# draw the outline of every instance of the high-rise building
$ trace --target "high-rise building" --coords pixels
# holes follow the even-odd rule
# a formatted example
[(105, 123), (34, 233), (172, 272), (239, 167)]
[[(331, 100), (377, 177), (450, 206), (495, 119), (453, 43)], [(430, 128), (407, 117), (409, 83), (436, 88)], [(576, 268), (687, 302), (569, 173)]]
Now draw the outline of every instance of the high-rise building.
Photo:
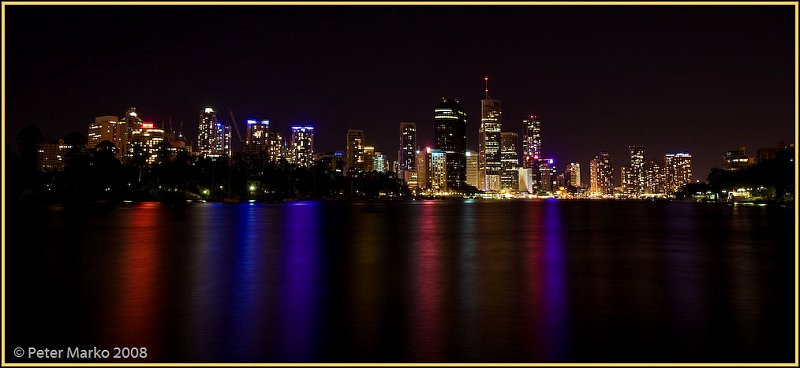
[(692, 179), (692, 158), (691, 154), (683, 152), (665, 154), (664, 164), (666, 179), (666, 186), (667, 194), (671, 194), (677, 192), (686, 184), (691, 183)]
[(355, 170), (365, 171), (366, 160), (364, 154), (364, 148), (365, 144), (364, 139), (364, 130), (348, 129), (346, 139), (346, 146), (345, 167), (346, 171)]
[(581, 180), (580, 163), (574, 162), (568, 165), (565, 170), (566, 176), (567, 184), (575, 188), (581, 188)]
[(91, 149), (96, 147), (95, 146), (99, 143), (107, 140), (116, 145), (117, 135), (117, 124), (119, 120), (117, 116), (99, 116), (101, 117), (96, 117), (94, 123), (89, 124), (87, 139), (87, 147)]
[(447, 174), (447, 156), (445, 151), (438, 149), (432, 149), (428, 148), (427, 151), (430, 158), (429, 161), (429, 179), (430, 189), (434, 191), (443, 191), (448, 189)]
[(430, 156), (428, 153), (431, 147), (426, 147), (424, 150), (416, 152), (417, 164), (416, 162), (417, 182), (417, 188), (424, 190), (430, 188)]
[(218, 121), (215, 111), (211, 107), (207, 107), (200, 113), (198, 129), (198, 137), (197, 141), (198, 147), (198, 152), (202, 155), (210, 157), (231, 156), (231, 127), (224, 124)]
[(486, 85), (484, 99), (481, 100), (481, 123), (479, 133), (479, 174), (483, 187), (478, 189), (498, 191), (500, 188), (501, 156), (501, 116), (502, 114), (499, 100), (491, 99), (488, 93), (488, 77), (484, 78)]
[(723, 169), (731, 171), (736, 171), (747, 167), (751, 165), (753, 160), (748, 155), (747, 157), (746, 147), (740, 147), (736, 149), (726, 151), (723, 157)]
[(626, 194), (633, 196), (639, 196), (645, 193), (644, 166), (644, 146), (632, 145), (628, 147), (629, 151), (630, 159), (629, 171), (626, 172), (627, 178), (623, 176), (623, 180), (627, 180), (627, 186), (624, 186)]
[(364, 161), (363, 170), (367, 172), (375, 171), (374, 165), (375, 151), (375, 146), (364, 146), (364, 154), (363, 152)]
[(402, 171), (414, 171), (416, 166), (416, 159), (415, 157), (417, 148), (416, 137), (416, 122), (400, 122), (400, 142), (398, 154), (399, 170)]
[(434, 135), (435, 143), (434, 148), (445, 152), (447, 164), (447, 187), (452, 189), (462, 187), (466, 181), (466, 114), (463, 110), (458, 101), (454, 99), (443, 98), (434, 110)]
[(517, 150), (517, 133), (511, 132), (501, 132), (501, 162), (502, 166), (501, 177), (501, 189), (517, 191), (519, 185), (518, 176), (519, 160)]
[(160, 154), (167, 154), (170, 152), (160, 152), (160, 150), (169, 151), (166, 146), (162, 146), (162, 142), (165, 142), (165, 131), (156, 127), (153, 122), (142, 122), (139, 128), (131, 129), (131, 133), (128, 144), (130, 157), (133, 162), (139, 164), (145, 163), (151, 165), (157, 162)]
[(302, 167), (312, 167), (314, 160), (314, 151), (313, 147), (314, 135), (314, 127), (310, 125), (303, 126), (292, 126), (291, 148), (292, 162)]
[(466, 183), (479, 189), (482, 187), (479, 180), (478, 155), (477, 151), (467, 150), (465, 156), (466, 154)]
[(384, 173), (388, 171), (388, 164), (385, 155), (384, 155), (380, 152), (375, 152), (374, 154), (373, 167), (375, 171)]
[(545, 158), (538, 160), (538, 167), (539, 185), (538, 192), (553, 192), (555, 188), (556, 171), (555, 169), (554, 160), (550, 158)]
[(612, 157), (608, 152), (599, 152), (590, 163), (590, 190), (592, 194), (601, 195), (610, 195), (614, 193)]
[(282, 159), (286, 159), (286, 154), (285, 143), (283, 138), (283, 134), (279, 132), (268, 132), (268, 148), (267, 157), (270, 162), (278, 162)]
[(269, 150), (269, 120), (261, 120), (259, 121), (251, 119), (247, 121), (247, 128), (245, 145), (244, 150), (245, 154), (256, 156), (266, 156)]
[(533, 168), (518, 168), (518, 183), (519, 181), (518, 191), (531, 193), (534, 192), (533, 181)]
[(666, 170), (665, 169), (664, 160), (650, 160), (645, 163), (644, 169), (645, 175), (645, 194), (655, 194), (657, 195), (666, 194), (667, 190)]
[(523, 120), (523, 168), (534, 168), (541, 155), (541, 122), (535, 114), (531, 114), (529, 117)]

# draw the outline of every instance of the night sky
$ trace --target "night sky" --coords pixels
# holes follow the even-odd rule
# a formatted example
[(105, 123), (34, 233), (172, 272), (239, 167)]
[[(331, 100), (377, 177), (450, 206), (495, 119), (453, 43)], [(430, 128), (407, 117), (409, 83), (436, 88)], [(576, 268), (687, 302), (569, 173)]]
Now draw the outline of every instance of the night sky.
[(695, 179), (704, 179), (726, 149), (745, 146), (754, 154), (757, 147), (773, 147), (781, 140), (794, 143), (794, 8), (790, 6), (324, 6), (6, 6), (6, 144), (12, 144), (22, 126), (35, 123), (49, 141), (75, 129), (84, 134), (96, 115), (123, 115), (128, 106), (136, 106), (140, 116), (161, 126), (170, 118), (194, 141), (198, 114), (206, 104), (220, 110), (219, 119), (229, 124), (228, 109), (232, 110), (241, 124), (248, 118), (269, 118), (272, 128), (288, 133), (292, 123), (314, 123), (316, 151), (344, 150), (346, 129), (364, 129), (367, 141), (395, 161), (400, 121), (417, 121), (420, 146), (433, 144), (433, 108), (443, 96), (458, 98), (468, 115), (468, 147), (476, 151), (484, 75), (490, 76), (490, 95), (502, 101), (504, 131), (521, 132), (523, 118), (533, 112), (541, 117), (544, 154), (555, 158), (559, 172), (569, 161), (581, 162), (583, 181), (588, 183), (588, 161), (600, 150), (611, 151), (617, 167), (628, 162), (626, 147), (630, 144), (644, 144), (647, 159), (662, 157), (665, 152), (688, 151), (695, 157)]

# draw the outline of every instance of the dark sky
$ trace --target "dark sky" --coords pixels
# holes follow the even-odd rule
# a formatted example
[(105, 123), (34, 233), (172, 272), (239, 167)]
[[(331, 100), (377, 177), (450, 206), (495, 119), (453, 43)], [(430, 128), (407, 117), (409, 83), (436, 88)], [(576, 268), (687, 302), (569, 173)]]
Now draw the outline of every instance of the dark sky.
[(476, 150), (484, 74), (490, 77), (490, 95), (503, 101), (503, 130), (521, 133), (522, 119), (533, 111), (541, 117), (544, 153), (555, 158), (560, 171), (567, 162), (578, 161), (588, 183), (588, 162), (599, 150), (610, 150), (618, 166), (627, 162), (626, 147), (630, 144), (644, 144), (647, 158), (662, 157), (665, 152), (688, 151), (695, 157), (695, 179), (704, 179), (712, 166), (719, 166), (724, 149), (746, 145), (754, 154), (757, 147), (776, 146), (778, 141), (794, 142), (794, 69), (793, 6), (330, 6), (6, 6), (6, 142), (10, 145), (24, 124), (37, 124), (47, 139), (56, 139), (73, 129), (85, 133), (96, 115), (120, 115), (133, 104), (145, 120), (160, 124), (171, 118), (176, 128), (182, 120), (185, 133), (194, 138), (200, 108), (208, 104), (223, 112), (219, 118), (227, 123), (230, 108), (242, 124), (247, 117), (270, 119), (271, 127), (288, 133), (290, 124), (310, 122), (316, 125), (315, 146), (320, 151), (343, 150), (347, 128), (364, 129), (367, 141), (396, 160), (399, 121), (417, 121), (420, 145), (432, 144), (433, 108), (443, 96), (459, 98), (468, 115), (468, 147)]

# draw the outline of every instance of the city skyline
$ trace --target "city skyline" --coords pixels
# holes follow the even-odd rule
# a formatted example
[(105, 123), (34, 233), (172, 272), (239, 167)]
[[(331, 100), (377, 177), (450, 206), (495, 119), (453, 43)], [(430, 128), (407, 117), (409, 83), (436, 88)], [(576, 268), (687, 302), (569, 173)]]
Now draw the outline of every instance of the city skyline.
[[(316, 151), (341, 150), (341, 137), (348, 128), (365, 129), (373, 146), (391, 152), (396, 149), (398, 122), (416, 121), (418, 146), (434, 146), (432, 110), (443, 96), (459, 99), (467, 115), (467, 148), (477, 150), (483, 76), (490, 76), (492, 97), (503, 102), (503, 131), (522, 132), (522, 120), (534, 113), (541, 119), (545, 154), (557, 158), (556, 165), (589, 161), (597, 151), (608, 151), (615, 157), (623, 157), (628, 144), (644, 144), (650, 152), (691, 151), (700, 180), (723, 160), (719, 153), (742, 145), (754, 150), (793, 139), (791, 78), (792, 66), (791, 12), (780, 6), (727, 7), (723, 6), (570, 7), (548, 6), (498, 7), (242, 7), (95, 7), (9, 7), (8, 12), (6, 144), (15, 147), (14, 136), (25, 124), (35, 124), (52, 140), (74, 130), (82, 132), (97, 116), (118, 115), (133, 105), (146, 112), (149, 121), (183, 123), (185, 136), (196, 136), (192, 126), (198, 109), (210, 105), (223, 112), (219, 119), (230, 124), (224, 113), (232, 109), (240, 123), (248, 118), (269, 119), (273, 128), (287, 133), (294, 122), (313, 122), (321, 133), (315, 143)], [(98, 33), (89, 19), (136, 17), (140, 27), (113, 27)], [(305, 28), (289, 27), (293, 19), (304, 19)], [(482, 51), (486, 41), (497, 47), (488, 55)], [(228, 35), (218, 29), (240, 30)], [(59, 63), (49, 63), (57, 55)]]

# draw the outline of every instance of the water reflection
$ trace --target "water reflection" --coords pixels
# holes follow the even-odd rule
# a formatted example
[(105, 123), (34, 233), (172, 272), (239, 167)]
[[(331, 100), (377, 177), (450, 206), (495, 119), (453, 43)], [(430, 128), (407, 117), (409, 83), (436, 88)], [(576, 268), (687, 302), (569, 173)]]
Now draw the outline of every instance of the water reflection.
[(320, 217), (320, 204), (316, 202), (296, 202), (283, 206), (283, 215), (286, 219), (283, 249), (280, 302), (281, 306), (280, 333), (281, 337), (278, 355), (281, 361), (301, 361), (314, 360), (317, 348), (319, 307), (321, 266), (319, 230), (321, 221), (326, 220)]
[[(532, 201), (430, 201), (399, 203), (351, 203), (295, 202), (251, 205), (201, 204), (180, 211), (155, 204), (138, 204), (102, 213), (83, 213), (57, 235), (45, 234), (28, 247), (19, 249), (20, 239), (10, 237), (9, 250), (15, 259), (8, 280), (31, 280), (27, 288), (9, 288), (9, 310), (25, 314), (9, 324), (9, 345), (31, 343), (43, 330), (53, 334), (51, 341), (68, 341), (79, 326), (81, 341), (99, 346), (112, 342), (149, 347), (152, 361), (267, 362), (431, 362), (732, 361), (781, 361), (792, 357), (793, 225), (790, 210), (709, 206), (683, 203)], [(40, 312), (61, 304), (65, 309), (51, 308), (61, 323), (36, 322)], [(61, 238), (71, 239), (68, 248), (55, 246)]]

